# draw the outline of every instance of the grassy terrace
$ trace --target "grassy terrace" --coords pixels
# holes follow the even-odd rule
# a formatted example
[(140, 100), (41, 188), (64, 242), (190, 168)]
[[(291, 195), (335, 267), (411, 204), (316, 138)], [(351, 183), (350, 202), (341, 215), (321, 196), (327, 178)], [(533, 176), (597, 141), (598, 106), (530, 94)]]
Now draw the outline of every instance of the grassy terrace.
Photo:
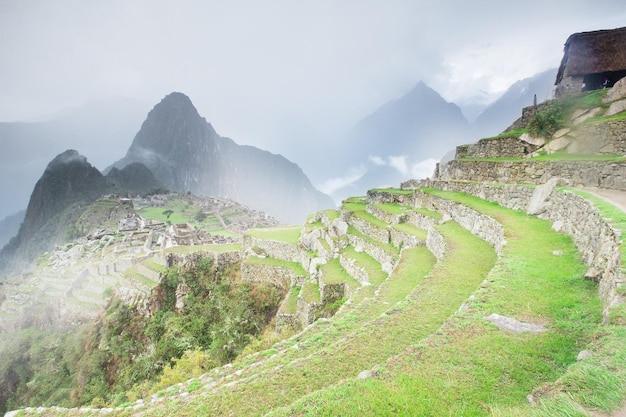
[(414, 211), (425, 216), (430, 217), (436, 220), (440, 220), (443, 217), (442, 214), (432, 210), (424, 208), (418, 208), (414, 210)]
[[(276, 361), (270, 361), (254, 368), (254, 373), (242, 384), (231, 385), (206, 397), (195, 397), (188, 402), (175, 400), (165, 403), (164, 408), (148, 410), (145, 415), (169, 415), (175, 412), (184, 415), (262, 415), (277, 407), (286, 406), (311, 392), (333, 385), (347, 378), (352, 378), (364, 369), (369, 369), (433, 333), (447, 320), (482, 282), (495, 261), (495, 254), (490, 246), (462, 229), (456, 223), (450, 222), (439, 227), (449, 243), (448, 255), (433, 269), (434, 257), (423, 247), (403, 251), (400, 264), (390, 279), (383, 283), (376, 300), (365, 300), (349, 313), (334, 317), (316, 332), (297, 342), (298, 349), (290, 349)], [(467, 267), (466, 259), (472, 259), (472, 268)]]
[(344, 283), (353, 289), (357, 288), (361, 286), (360, 282), (354, 279), (340, 264), (338, 258), (334, 258), (329, 262), (324, 265), (322, 265), (321, 269), (323, 276), (323, 282), (326, 284), (333, 284)]
[[(431, 193), (463, 203), (500, 221), (506, 229), (508, 243), (487, 282), (468, 303), (468, 309), (454, 315), (440, 331), (406, 349), (400, 356), (384, 364), (375, 377), (364, 380), (350, 378), (337, 385), (305, 397), (276, 415), (414, 415), (431, 416), (448, 415), (481, 416), (486, 415), (509, 416), (586, 416), (570, 404), (572, 398), (587, 406), (608, 410), (617, 405), (615, 391), (623, 394), (623, 388), (605, 369), (585, 371), (588, 365), (576, 361), (576, 355), (604, 333), (600, 328), (601, 310), (596, 284), (584, 279), (585, 267), (569, 237), (552, 231), (550, 223), (466, 195), (430, 190)], [(483, 318), (492, 312), (547, 326), (549, 330), (542, 333), (514, 333), (500, 330)], [(609, 364), (615, 364), (626, 357), (623, 345), (604, 360)], [(542, 406), (538, 409), (530, 409), (525, 396), (537, 389), (535, 395)], [(472, 269), (472, 259), (468, 257), (459, 266), (458, 275)], [(565, 381), (551, 386), (546, 385), (564, 375)], [(619, 338), (612, 338), (612, 348), (618, 346)], [(563, 251), (562, 257), (553, 255), (554, 250)], [(582, 389), (589, 382), (593, 386)]]
[(290, 314), (295, 314), (297, 310), (297, 305), (298, 297), (301, 291), (301, 287), (293, 286), (287, 295), (285, 300), (281, 306), (279, 313)]
[(382, 192), (390, 194), (403, 195), (410, 195), (414, 192), (411, 190), (404, 190), (397, 188), (381, 188), (377, 189), (373, 189), (372, 191), (377, 192)]
[(397, 224), (392, 226), (394, 229), (407, 234), (412, 235), (418, 238), (419, 240), (426, 241), (428, 233), (426, 230), (407, 224)]
[(399, 252), (397, 248), (390, 244), (385, 244), (375, 240), (357, 230), (352, 226), (348, 226), (348, 233), (355, 236), (359, 237), (371, 244), (379, 247), (392, 256), (397, 256)]
[(246, 263), (270, 266), (279, 267), (290, 269), (294, 271), (298, 275), (302, 276), (306, 276), (307, 274), (303, 267), (299, 263), (282, 260), (270, 257), (261, 258), (254, 256), (250, 256), (242, 262)]
[(246, 235), (261, 239), (278, 241), (297, 244), (300, 237), (302, 226), (289, 226), (287, 227), (279, 227), (263, 228), (251, 229), (246, 232)]
[(127, 279), (131, 281), (140, 283), (140, 284), (149, 289), (153, 288), (158, 284), (147, 278), (143, 275), (139, 273), (136, 266), (133, 266), (122, 272), (122, 276)]
[(166, 252), (171, 253), (184, 254), (188, 254), (192, 253), (205, 251), (206, 252), (223, 253), (235, 251), (239, 251), (241, 248), (241, 244), (226, 244), (222, 245), (214, 244), (210, 244), (208, 245), (184, 246), (177, 246), (167, 249)]
[(308, 281), (303, 284), (301, 294), (302, 298), (309, 303), (320, 303), (320, 292), (318, 284)]
[(404, 214), (408, 211), (412, 211), (411, 207), (406, 206), (393, 203), (385, 203), (381, 204), (377, 204), (373, 205), (374, 207), (384, 211), (391, 214)]
[(369, 255), (363, 252), (358, 252), (351, 246), (349, 246), (341, 252), (344, 256), (355, 260), (358, 266), (362, 267), (368, 272), (370, 284), (377, 287), (387, 278), (387, 274), (381, 269), (381, 265), (373, 258)]

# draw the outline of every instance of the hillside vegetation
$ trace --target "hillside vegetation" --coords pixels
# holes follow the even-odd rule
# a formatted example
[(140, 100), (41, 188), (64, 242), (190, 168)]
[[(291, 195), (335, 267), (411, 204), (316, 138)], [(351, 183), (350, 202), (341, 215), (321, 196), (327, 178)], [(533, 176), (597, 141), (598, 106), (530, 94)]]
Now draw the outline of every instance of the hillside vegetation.
[[(608, 166), (621, 163), (616, 154), (595, 155), (547, 146), (559, 138), (551, 137), (536, 151), (511, 160), (486, 183), (451, 177), (404, 183), (401, 189), (373, 189), (365, 196), (346, 199), (339, 209), (313, 213), (302, 226), (247, 229), (240, 245), (180, 245), (165, 249), (165, 265), (150, 257), (125, 270), (126, 280), (138, 282), (157, 272), (146, 298), (125, 296), (123, 291), (113, 291), (96, 326), (83, 326), (79, 332), (37, 339), (27, 331), (10, 346), (19, 359), (0, 368), (4, 381), (20, 381), (7, 405), (11, 408), (31, 406), (15, 414), (26, 416), (225, 416), (381, 416), (608, 416), (623, 405), (626, 392), (626, 311), (622, 281), (624, 247), (619, 236), (626, 224), (625, 212), (577, 188), (557, 187), (557, 178), (538, 185), (507, 183), (516, 162), (531, 160), (549, 163), (588, 158)], [(601, 109), (575, 126), (605, 122), (601, 92), (555, 103), (531, 120), (545, 124), (547, 136), (571, 121), (576, 110)], [(226, 223), (222, 212), (199, 214), (182, 199), (172, 198), (143, 214), (165, 224), (193, 220), (202, 227)], [(514, 140), (534, 127), (525, 126), (489, 141)], [(571, 124), (567, 146), (581, 139)], [(464, 165), (480, 158), (455, 159), (460, 173)], [(572, 177), (561, 181), (577, 185)]]

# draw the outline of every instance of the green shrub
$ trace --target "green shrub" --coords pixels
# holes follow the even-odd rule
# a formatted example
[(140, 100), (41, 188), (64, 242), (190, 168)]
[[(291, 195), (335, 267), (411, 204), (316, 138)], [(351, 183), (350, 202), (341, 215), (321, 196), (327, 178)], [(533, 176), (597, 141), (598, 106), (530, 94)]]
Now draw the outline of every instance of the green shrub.
[(528, 128), (529, 133), (534, 136), (539, 136), (548, 137), (553, 135), (556, 131), (564, 126), (563, 116), (561, 106), (558, 104), (552, 104), (545, 109), (534, 116), (529, 123)]

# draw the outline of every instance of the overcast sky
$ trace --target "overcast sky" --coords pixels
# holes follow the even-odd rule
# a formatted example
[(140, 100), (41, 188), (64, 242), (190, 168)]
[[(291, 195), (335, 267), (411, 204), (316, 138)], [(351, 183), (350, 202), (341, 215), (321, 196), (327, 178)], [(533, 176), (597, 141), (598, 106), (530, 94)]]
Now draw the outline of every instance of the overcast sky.
[(517, 80), (559, 65), (565, 40), (574, 32), (626, 26), (626, 8), (622, 0), (566, 1), (536, 0), (511, 1), (461, 0), (315, 0), (223, 1), (101, 0), (0, 0), (0, 121), (28, 120), (94, 99), (115, 96), (136, 98), (155, 104), (170, 91), (183, 91), (222, 136), (228, 136), (243, 144), (250, 144), (273, 150), (273, 142), (287, 132), (308, 127), (322, 132), (346, 128), (384, 103), (403, 95), (421, 79), (451, 102), (491, 101)]

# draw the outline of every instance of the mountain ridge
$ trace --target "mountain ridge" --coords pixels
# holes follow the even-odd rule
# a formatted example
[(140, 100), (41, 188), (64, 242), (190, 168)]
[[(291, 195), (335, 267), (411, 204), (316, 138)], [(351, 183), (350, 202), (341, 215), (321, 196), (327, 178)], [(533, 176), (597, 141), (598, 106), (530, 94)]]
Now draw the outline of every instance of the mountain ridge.
[(333, 204), (329, 197), (316, 190), (304, 173), (296, 164), (283, 157), (255, 147), (238, 145), (234, 140), (219, 136), (211, 124), (201, 117), (187, 96), (177, 91), (166, 96), (151, 110), (125, 156), (110, 167), (121, 168), (132, 162), (142, 162), (166, 188), (173, 190), (204, 195), (226, 196), (269, 213), (283, 222), (295, 222), (303, 220), (310, 212), (322, 208), (331, 208)]

